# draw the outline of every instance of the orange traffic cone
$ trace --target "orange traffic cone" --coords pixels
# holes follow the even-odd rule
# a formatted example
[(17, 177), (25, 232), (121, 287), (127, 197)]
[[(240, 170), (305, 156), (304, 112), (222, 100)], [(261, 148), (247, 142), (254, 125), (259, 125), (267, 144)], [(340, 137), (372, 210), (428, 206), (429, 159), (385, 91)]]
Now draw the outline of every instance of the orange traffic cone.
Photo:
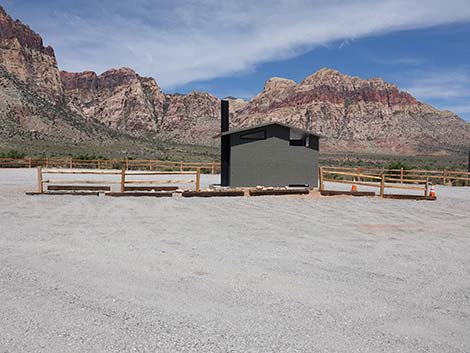
[(431, 185), (430, 192), (430, 198), (436, 198), (435, 190), (434, 185)]
[(353, 182), (351, 189), (351, 192), (357, 192), (357, 186), (355, 185), (356, 179), (354, 179)]

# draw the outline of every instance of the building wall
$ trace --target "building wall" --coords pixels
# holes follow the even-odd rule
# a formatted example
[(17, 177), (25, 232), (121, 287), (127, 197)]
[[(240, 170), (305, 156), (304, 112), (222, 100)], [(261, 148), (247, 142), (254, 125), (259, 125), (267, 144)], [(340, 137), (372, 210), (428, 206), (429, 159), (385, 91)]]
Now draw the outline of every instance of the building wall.
[[(287, 186), (291, 184), (307, 184), (311, 187), (318, 187), (318, 138), (312, 136), (311, 139), (310, 147), (289, 145), (289, 129), (281, 126), (270, 126), (265, 127), (267, 134), (265, 140), (248, 141), (239, 139), (246, 132), (231, 135), (230, 168), (230, 172), (229, 183), (231, 187), (255, 186), (259, 185), (268, 186)], [(257, 130), (253, 130), (249, 132), (254, 132)]]

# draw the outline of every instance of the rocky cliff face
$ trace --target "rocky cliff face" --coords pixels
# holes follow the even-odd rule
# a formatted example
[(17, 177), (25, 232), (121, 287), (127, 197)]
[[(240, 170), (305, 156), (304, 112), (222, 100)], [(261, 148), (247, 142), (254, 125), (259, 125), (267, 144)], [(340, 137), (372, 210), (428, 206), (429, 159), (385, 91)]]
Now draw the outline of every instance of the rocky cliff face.
[(93, 72), (74, 73), (60, 72), (67, 103), (70, 109), (78, 113), (87, 119), (93, 119), (103, 123), (111, 128), (137, 136), (151, 134), (187, 143), (210, 143), (210, 132), (218, 122), (219, 109), (219, 99), (207, 93), (193, 92), (187, 95), (172, 94), (164, 95), (154, 79), (140, 76), (132, 70), (127, 68), (110, 70), (98, 76)]
[(468, 146), (470, 139), (470, 125), (451, 112), (442, 112), (418, 101), (408, 93), (400, 91), (397, 87), (378, 78), (367, 80), (348, 76), (332, 69), (322, 69), (298, 84), (290, 80), (278, 78), (274, 78), (267, 81), (263, 91), (244, 106), (233, 114), (232, 122), (233, 126), (248, 126), (264, 121), (282, 121), (306, 129), (318, 132), (328, 138), (323, 145), (332, 151), (358, 151), (384, 153), (396, 152), (403, 153), (413, 153), (461, 150), (463, 146)]
[(107, 129), (100, 124), (86, 121), (71, 112), (63, 105), (54, 103), (40, 96), (30, 89), (29, 85), (19, 79), (0, 65), (0, 146), (9, 141), (19, 146), (29, 143), (34, 140), (40, 140), (46, 143), (60, 142), (66, 144), (79, 142), (86, 143), (93, 141), (104, 141), (118, 137), (114, 131)]
[(98, 121), (113, 129), (137, 135), (158, 130), (160, 112), (163, 108), (164, 96), (156, 83), (153, 79), (141, 77), (132, 70), (127, 68), (109, 70), (99, 76), (92, 72), (74, 73), (60, 72), (68, 107), (86, 119)]
[(44, 47), (42, 38), (28, 27), (17, 20), (15, 22), (0, 6), (0, 62), (8, 72), (12, 73), (20, 80), (28, 84), (41, 97), (53, 102), (59, 102), (63, 96), (62, 86), (55, 56), (52, 47)]

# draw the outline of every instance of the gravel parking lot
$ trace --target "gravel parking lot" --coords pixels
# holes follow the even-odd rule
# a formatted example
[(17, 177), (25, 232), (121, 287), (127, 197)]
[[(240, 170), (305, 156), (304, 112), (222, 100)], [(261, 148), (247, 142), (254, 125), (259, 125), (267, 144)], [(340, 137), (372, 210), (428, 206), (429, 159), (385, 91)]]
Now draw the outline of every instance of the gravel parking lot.
[[(124, 198), (64, 196), (26, 196), (23, 191), (36, 189), (36, 170), (0, 170), (0, 352), (335, 352), (470, 352), (470, 188), (436, 187), (438, 201), (383, 200), (379, 198), (322, 197), (192, 198)], [(218, 181), (218, 176), (203, 176), (203, 186)]]

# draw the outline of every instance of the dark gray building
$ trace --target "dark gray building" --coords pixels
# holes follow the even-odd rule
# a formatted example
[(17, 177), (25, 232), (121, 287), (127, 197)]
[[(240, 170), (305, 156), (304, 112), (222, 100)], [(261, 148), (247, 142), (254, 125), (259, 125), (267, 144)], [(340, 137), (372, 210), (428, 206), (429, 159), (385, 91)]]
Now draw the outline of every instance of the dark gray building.
[[(221, 133), (222, 145), (222, 156), (221, 160), (222, 166), (221, 185), (233, 187), (264, 186), (283, 186), (304, 185), (310, 187), (318, 187), (318, 176), (319, 136), (308, 131), (277, 122), (271, 122), (251, 127), (226, 131)], [(224, 130), (224, 101), (222, 107), (222, 130)], [(228, 126), (228, 117), (226, 121), (225, 130)], [(228, 113), (228, 103), (225, 111)]]

